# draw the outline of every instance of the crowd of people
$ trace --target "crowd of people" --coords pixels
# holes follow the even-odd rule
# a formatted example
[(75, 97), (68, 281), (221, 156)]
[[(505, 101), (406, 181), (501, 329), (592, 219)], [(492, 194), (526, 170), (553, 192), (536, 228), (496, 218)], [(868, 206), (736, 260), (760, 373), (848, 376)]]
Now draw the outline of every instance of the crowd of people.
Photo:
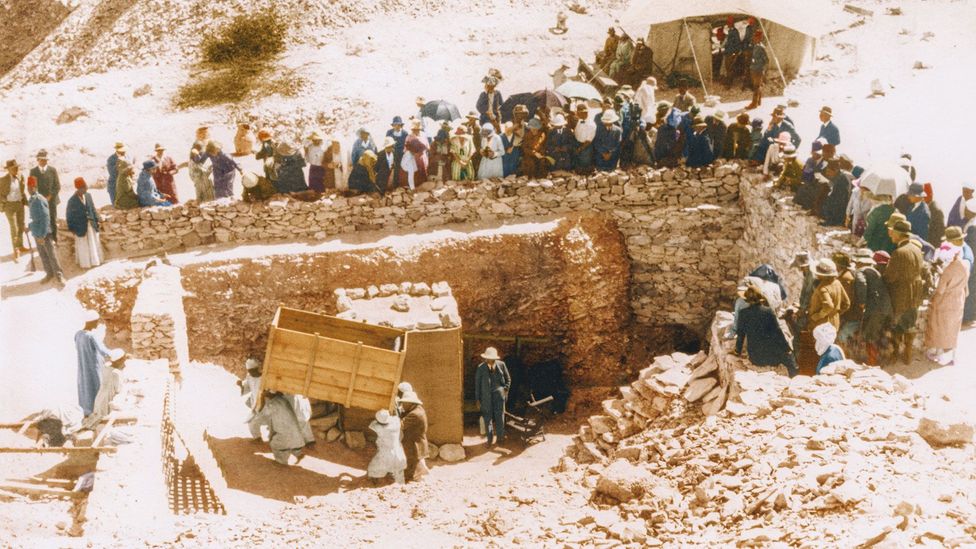
[(910, 184), (897, 197), (872, 191), (862, 184), (869, 175), (845, 155), (836, 156), (841, 137), (828, 107), (823, 107), (819, 136), (811, 145), (810, 156), (802, 166), (796, 158), (796, 135), (783, 113), (774, 113), (773, 126), (767, 128), (768, 152), (764, 157), (763, 172), (777, 186), (793, 194), (793, 202), (821, 218), (824, 226), (846, 227), (863, 247), (851, 254), (838, 252), (817, 260), (802, 252), (791, 265), (803, 274), (803, 286), (798, 300), (787, 307), (785, 286), (770, 265), (763, 265), (743, 280), (736, 304), (736, 321), (729, 335), (736, 337), (736, 352), (747, 349), (750, 360), (759, 365), (784, 365), (792, 374), (819, 372), (826, 364), (849, 356), (876, 366), (899, 359), (908, 365), (912, 361), (920, 309), (928, 302), (923, 343), (927, 359), (940, 365), (953, 365), (960, 329), (976, 324), (976, 274), (973, 251), (976, 246), (976, 201), (973, 184), (964, 185), (947, 218), (934, 199), (933, 184), (916, 182), (917, 173), (907, 153), (899, 161)]

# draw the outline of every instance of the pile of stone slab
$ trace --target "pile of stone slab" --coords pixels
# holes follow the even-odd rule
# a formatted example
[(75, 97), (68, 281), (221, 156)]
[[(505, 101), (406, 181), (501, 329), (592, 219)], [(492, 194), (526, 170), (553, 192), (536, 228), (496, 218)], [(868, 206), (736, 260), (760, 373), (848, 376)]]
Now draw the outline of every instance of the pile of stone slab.
[[(316, 438), (331, 443), (339, 440), (352, 450), (364, 450), (375, 441), (375, 434), (369, 431), (343, 430), (338, 408), (325, 416), (311, 419), (309, 423)], [(465, 460), (465, 452), (461, 444), (447, 444), (439, 446), (429, 442), (427, 460), (435, 460), (439, 458), (447, 462), (456, 462)]]
[(788, 377), (770, 369), (740, 368), (723, 341), (706, 356), (669, 355), (656, 358), (634, 383), (621, 389), (621, 398), (604, 402), (604, 413), (590, 418), (562, 463), (562, 470), (593, 491), (593, 504), (573, 526), (584, 534), (646, 545), (848, 547), (963, 546), (976, 540), (976, 474), (972, 420), (959, 415), (944, 399), (924, 398), (906, 378), (847, 360), (826, 367), (821, 375)]
[(404, 282), (397, 284), (371, 285), (365, 288), (340, 288), (335, 290), (338, 317), (349, 320), (360, 320), (373, 324), (387, 326), (404, 330), (428, 330), (460, 327), (460, 318), (457, 302), (453, 296), (449, 285), (445, 282), (430, 284), (423, 282)]

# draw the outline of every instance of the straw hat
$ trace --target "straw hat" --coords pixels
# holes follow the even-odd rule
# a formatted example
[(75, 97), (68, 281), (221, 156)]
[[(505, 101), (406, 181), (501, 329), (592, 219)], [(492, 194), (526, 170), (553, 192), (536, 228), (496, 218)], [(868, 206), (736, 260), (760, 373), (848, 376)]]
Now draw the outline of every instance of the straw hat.
[(316, 131), (312, 131), (308, 138), (311, 141), (322, 141), (323, 137)]
[(496, 348), (492, 347), (488, 347), (481, 355), (481, 358), (488, 360), (499, 360), (500, 357)]
[(796, 253), (790, 267), (806, 268), (810, 266), (810, 256), (809, 252), (803, 252)]
[(619, 121), (619, 117), (614, 110), (605, 111), (601, 118), (601, 122), (605, 124), (610, 124), (615, 123)]
[(551, 126), (555, 128), (559, 128), (563, 127), (567, 124), (565, 117), (561, 114), (557, 114), (551, 122)]
[(117, 151), (123, 151), (126, 149), (126, 145), (122, 142), (116, 142), (113, 148)]
[(405, 394), (409, 392), (414, 392), (412, 385), (408, 382), (404, 381), (399, 383), (397, 387), (398, 391)]
[(853, 256), (854, 263), (865, 265), (872, 265), (876, 264), (874, 257), (874, 252), (868, 248), (861, 248), (856, 251)]
[(410, 391), (411, 392), (406, 392), (400, 400), (401, 403), (423, 404), (416, 392)]
[(376, 411), (375, 418), (378, 424), (387, 425), (390, 419), (390, 414), (388, 410), (383, 409)]

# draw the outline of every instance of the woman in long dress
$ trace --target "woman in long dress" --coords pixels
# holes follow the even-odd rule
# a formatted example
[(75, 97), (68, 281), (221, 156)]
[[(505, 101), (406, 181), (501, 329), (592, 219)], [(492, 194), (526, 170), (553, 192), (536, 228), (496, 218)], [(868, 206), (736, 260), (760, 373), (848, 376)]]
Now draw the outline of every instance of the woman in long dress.
[(462, 181), (471, 180), (475, 177), (472, 159), (474, 152), (474, 148), (470, 137), (463, 126), (459, 126), (455, 131), (451, 139), (450, 153), (452, 158), (451, 169), (451, 177), (453, 181)]
[(477, 179), (499, 178), (504, 177), (503, 157), (505, 153), (505, 148), (500, 136), (495, 133), (494, 127), (489, 123), (483, 125), (482, 130), (482, 159), (478, 170)]
[(412, 120), (411, 133), (407, 136), (404, 146), (405, 151), (401, 163), (403, 178), (399, 184), (405, 185), (412, 191), (419, 185), (427, 181), (428, 156), (429, 146), (426, 138), (421, 134), (423, 127), (421, 120)]
[(99, 234), (99, 218), (91, 196), (87, 191), (86, 181), (80, 177), (75, 179), (74, 183), (76, 191), (68, 201), (66, 211), (66, 218), (69, 229), (75, 236), (75, 242), (76, 258), (80, 267), (86, 270), (102, 264), (102, 255)]
[(969, 267), (968, 263), (962, 259), (962, 247), (954, 242), (961, 242), (961, 231), (951, 226), (946, 232), (946, 238), (953, 238), (943, 243), (936, 255), (936, 262), (945, 265), (940, 275), (938, 285), (931, 300), (927, 325), (925, 333), (925, 345), (928, 350), (927, 356), (930, 360), (944, 366), (953, 364), (968, 291)]
[(133, 183), (134, 169), (131, 163), (125, 159), (119, 159), (117, 165), (118, 175), (116, 185), (116, 193), (114, 205), (115, 209), (134, 209), (139, 207), (139, 201)]

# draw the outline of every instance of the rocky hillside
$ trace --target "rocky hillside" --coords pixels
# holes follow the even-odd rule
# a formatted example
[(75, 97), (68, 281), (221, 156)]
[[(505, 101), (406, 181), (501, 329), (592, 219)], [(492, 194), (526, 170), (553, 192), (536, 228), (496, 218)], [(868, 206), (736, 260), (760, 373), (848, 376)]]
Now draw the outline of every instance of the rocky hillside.
[(71, 11), (61, 2), (56, 0), (5, 0), (0, 5), (0, 45), (0, 75), (4, 74), (15, 66), (33, 49), (48, 38), (49, 34), (60, 25)]

